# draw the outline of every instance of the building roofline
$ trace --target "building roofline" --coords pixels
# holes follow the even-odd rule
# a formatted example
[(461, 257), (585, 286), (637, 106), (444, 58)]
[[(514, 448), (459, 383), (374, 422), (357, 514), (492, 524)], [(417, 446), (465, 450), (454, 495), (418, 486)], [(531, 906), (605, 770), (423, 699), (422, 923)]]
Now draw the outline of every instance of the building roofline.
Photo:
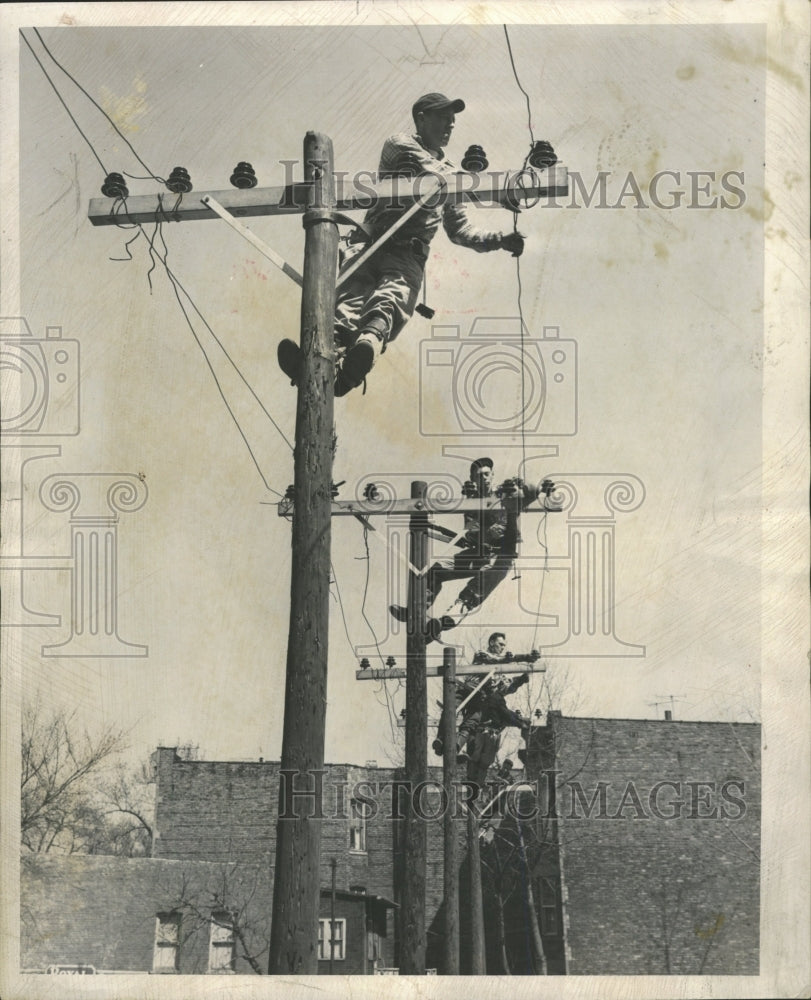
[[(700, 725), (749, 726), (760, 727), (762, 722), (741, 722), (726, 720), (695, 720), (634, 717), (612, 717), (552, 715), (551, 719), (563, 719), (573, 721), (620, 722), (644, 723), (666, 725)], [(547, 716), (547, 725), (551, 717)], [(541, 725), (534, 728), (546, 728)]]

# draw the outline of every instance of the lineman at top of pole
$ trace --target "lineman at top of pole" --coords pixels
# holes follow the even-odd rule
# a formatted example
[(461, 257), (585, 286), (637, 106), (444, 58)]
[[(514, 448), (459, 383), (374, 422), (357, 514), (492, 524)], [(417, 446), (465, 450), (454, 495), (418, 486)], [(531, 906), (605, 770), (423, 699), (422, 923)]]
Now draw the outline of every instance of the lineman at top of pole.
[[(386, 345), (395, 340), (414, 312), (431, 242), (441, 223), (452, 242), (482, 253), (502, 249), (518, 257), (524, 250), (524, 238), (520, 233), (484, 230), (474, 227), (468, 217), (468, 206), (448, 204), (438, 207), (429, 203), (421, 207), (339, 287), (336, 303), (335, 326), (336, 369), (335, 396), (342, 396), (362, 384)], [(458, 170), (443, 152), (450, 140), (456, 115), (466, 107), (461, 99), (451, 100), (438, 92), (422, 96), (413, 104), (414, 133), (398, 133), (385, 140), (380, 157), (379, 178), (454, 175)], [(347, 271), (369, 243), (377, 240), (408, 211), (408, 207), (374, 205), (367, 213), (363, 226), (353, 231), (341, 263), (341, 273)], [(295, 384), (302, 361), (291, 341), (283, 341), (279, 353), (280, 365)]]

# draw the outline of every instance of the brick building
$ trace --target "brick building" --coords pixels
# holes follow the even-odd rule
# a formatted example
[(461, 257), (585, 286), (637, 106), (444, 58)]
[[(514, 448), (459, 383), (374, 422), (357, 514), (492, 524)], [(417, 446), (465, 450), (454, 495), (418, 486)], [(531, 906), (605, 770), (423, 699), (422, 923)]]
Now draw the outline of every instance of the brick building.
[[(272, 889), (271, 871), (264, 865), (77, 855), (27, 854), (21, 860), (21, 966), (23, 971), (44, 973), (79, 969), (78, 974), (145, 972), (156, 974), (265, 974), (267, 969)], [(374, 895), (357, 891), (321, 890), (319, 930), (319, 972), (329, 973), (330, 929), (332, 925), (333, 970), (336, 974), (363, 975), (383, 966), (386, 914), (393, 904)]]
[[(760, 726), (720, 723), (568, 718), (551, 712), (544, 727), (535, 727), (524, 756), (526, 785), (502, 795), (481, 830), (488, 974), (756, 974), (758, 970), (760, 778)], [(24, 966), (87, 962), (156, 971), (164, 957), (168, 971), (215, 971), (232, 943), (234, 955), (260, 951), (251, 941), (232, 942), (244, 924), (263, 946), (269, 934), (280, 776), (279, 762), (183, 761), (172, 747), (155, 752), (156, 808), (153, 859), (27, 857), (23, 862)], [(398, 911), (404, 859), (394, 786), (401, 772), (369, 765), (327, 764), (323, 774), (283, 779), (297, 811), (321, 810), (322, 852), (319, 971), (328, 972), (330, 913), (334, 911), (333, 972), (358, 975), (398, 964)], [(442, 771), (434, 766), (423, 802), (428, 824), (426, 896), (427, 966), (442, 969), (443, 827), (438, 790)], [(461, 972), (469, 971), (469, 903), (464, 821), (459, 821)], [(233, 969), (250, 972), (250, 963), (234, 957)], [(83, 914), (81, 922), (65, 922), (65, 912)], [(169, 955), (180, 934), (184, 948)], [(337, 892), (330, 896), (334, 860)], [(243, 914), (233, 927), (225, 917)], [(93, 951), (105, 941), (111, 953)]]
[(551, 712), (546, 729), (536, 729), (526, 756), (528, 776), (540, 776), (539, 815), (523, 827), (527, 848), (534, 837), (540, 900), (550, 906), (547, 951), (553, 964), (562, 958), (566, 974), (757, 974), (759, 969), (760, 725), (671, 721), (567, 718)]

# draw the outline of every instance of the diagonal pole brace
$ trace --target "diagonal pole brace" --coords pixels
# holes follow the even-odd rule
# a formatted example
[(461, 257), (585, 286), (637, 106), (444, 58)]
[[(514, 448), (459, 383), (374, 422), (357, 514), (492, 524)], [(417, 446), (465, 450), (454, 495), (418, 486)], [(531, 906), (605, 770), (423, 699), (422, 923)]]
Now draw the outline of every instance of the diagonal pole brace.
[(213, 197), (206, 195), (201, 200), (232, 228), (241, 235), (263, 255), (294, 281), (297, 285), (302, 286), (303, 280), (302, 275), (280, 255), (268, 246), (247, 227), (237, 219)]

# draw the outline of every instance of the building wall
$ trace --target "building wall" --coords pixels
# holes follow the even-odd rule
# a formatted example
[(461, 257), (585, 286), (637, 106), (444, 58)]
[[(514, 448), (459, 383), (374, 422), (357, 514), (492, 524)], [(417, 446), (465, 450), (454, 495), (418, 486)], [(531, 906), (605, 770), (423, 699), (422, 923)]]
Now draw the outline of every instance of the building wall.
[[(756, 725), (638, 720), (551, 718), (555, 745), (558, 827), (568, 974), (757, 974), (759, 941), (760, 772), (760, 727)], [(585, 797), (585, 805), (576, 792), (577, 785)]]
[[(260, 865), (88, 856), (25, 855), (21, 858), (21, 969), (44, 972), (51, 966), (92, 966), (99, 972), (152, 972), (157, 918), (160, 912), (179, 911), (181, 919), (177, 974), (203, 974), (209, 972), (210, 918), (213, 910), (232, 910), (237, 928), (235, 974), (266, 973), (272, 905), (272, 888), (269, 870)], [(334, 974), (368, 974), (373, 966), (367, 958), (367, 931), (385, 931), (385, 908), (361, 896), (337, 893), (334, 907), (335, 919), (345, 919), (345, 958), (334, 962)], [(393, 953), (392, 942), (381, 938), (379, 965), (391, 965)], [(319, 915), (327, 920), (333, 911), (329, 893), (322, 892)], [(328, 960), (318, 965), (318, 973), (329, 973)], [(254, 959), (254, 965), (245, 958), (245, 951)]]
[[(275, 862), (275, 845), (280, 775), (280, 762), (220, 762), (179, 760), (173, 748), (158, 748), (156, 755), (156, 834), (153, 856), (187, 860), (264, 862), (272, 868)], [(338, 860), (336, 883), (340, 890), (361, 884), (369, 892), (398, 902), (401, 888), (396, 873), (403, 860), (399, 845), (399, 824), (389, 818), (392, 811), (391, 782), (403, 776), (399, 769), (328, 763), (322, 781), (321, 887), (331, 887), (331, 859)], [(443, 818), (427, 820), (426, 920), (430, 965), (437, 963), (441, 954), (443, 881)], [(373, 803), (374, 814), (366, 820), (366, 852), (350, 851), (350, 800), (356, 791)], [(386, 949), (393, 948), (397, 935), (397, 913), (389, 911)], [(422, 801), (428, 814), (440, 813), (438, 794), (429, 790)], [(442, 767), (430, 767), (429, 776), (434, 783), (442, 784)], [(294, 806), (306, 811), (312, 808), (311, 799), (298, 797)], [(295, 776), (294, 788), (311, 790), (316, 786)], [(464, 821), (460, 821), (460, 864), (464, 856)], [(398, 955), (391, 954), (388, 962), (396, 964)]]
[[(21, 858), (21, 969), (45, 971), (51, 965), (92, 965), (99, 971), (150, 972), (153, 966), (157, 913), (179, 907), (182, 913), (179, 973), (205, 973), (208, 969), (210, 927), (208, 920), (214, 899), (223, 899), (239, 908), (247, 945), (267, 967), (267, 937), (272, 896), (270, 878), (258, 867), (81, 855), (61, 856), (33, 854)], [(240, 958), (237, 962), (236, 972), (252, 973), (250, 965)]]

